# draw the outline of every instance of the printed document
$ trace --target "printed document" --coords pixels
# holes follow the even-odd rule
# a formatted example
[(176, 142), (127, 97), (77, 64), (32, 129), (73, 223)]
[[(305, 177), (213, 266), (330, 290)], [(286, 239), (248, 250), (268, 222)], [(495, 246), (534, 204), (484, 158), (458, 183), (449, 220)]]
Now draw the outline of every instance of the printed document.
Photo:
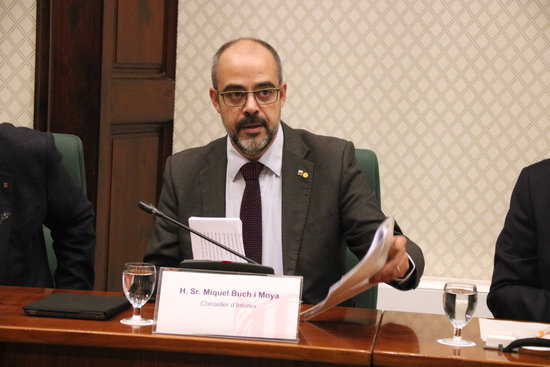
[[(327, 297), (316, 305), (300, 314), (304, 320), (310, 319), (328, 309), (374, 286), (369, 279), (381, 269), (386, 263), (389, 250), (393, 242), (394, 219), (389, 217), (378, 227), (368, 252), (358, 264), (347, 273), (343, 275), (341, 279), (330, 287)], [(242, 237), (242, 224), (240, 218), (225, 218), (189, 217), (189, 224), (191, 228), (244, 255), (244, 247)], [(191, 238), (194, 260), (203, 260), (244, 262), (244, 260), (192, 233)]]
[(327, 297), (321, 302), (309, 309), (301, 313), (301, 317), (305, 320), (310, 319), (328, 309), (376, 285), (368, 280), (384, 266), (387, 261), (388, 253), (393, 241), (394, 220), (393, 217), (387, 217), (377, 230), (370, 247), (367, 253), (359, 263), (347, 273), (337, 282), (330, 287)]
[[(244, 255), (244, 248), (242, 236), (242, 223), (240, 218), (206, 217), (189, 217), (189, 226), (198, 232), (239, 253)], [(221, 248), (191, 232), (191, 241), (194, 260), (230, 261), (235, 262), (245, 262), (244, 260)]]
[[(527, 322), (495, 319), (479, 318), (480, 337), (486, 342), (485, 348), (494, 349), (499, 349), (499, 344), (505, 347), (510, 343), (517, 339), (541, 337), (546, 339), (550, 339), (550, 324), (544, 323)], [(528, 349), (542, 351), (549, 351), (550, 349), (546, 347), (541, 347), (527, 346), (523, 349)]]

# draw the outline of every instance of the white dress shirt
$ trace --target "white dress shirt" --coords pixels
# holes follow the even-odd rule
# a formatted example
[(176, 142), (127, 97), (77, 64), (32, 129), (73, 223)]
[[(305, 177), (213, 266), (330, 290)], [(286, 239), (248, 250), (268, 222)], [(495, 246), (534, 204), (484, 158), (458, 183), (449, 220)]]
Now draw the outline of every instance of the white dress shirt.
[[(262, 264), (272, 267), (277, 275), (283, 275), (282, 240), (282, 178), (281, 180), (283, 145), (284, 138), (282, 127), (279, 123), (278, 131), (273, 143), (258, 161), (264, 165), (259, 177), (262, 208)], [(240, 170), (241, 166), (249, 162), (233, 146), (228, 135), (227, 142), (227, 157), (228, 161), (226, 175), (226, 217), (239, 218), (242, 198), (246, 184)]]
[[(276, 275), (283, 275), (282, 238), (282, 160), (284, 136), (282, 127), (279, 123), (278, 132), (273, 143), (265, 153), (257, 160), (264, 165), (259, 177), (262, 207), (262, 264), (272, 267)], [(227, 140), (227, 155), (228, 161), (226, 175), (226, 217), (239, 218), (242, 198), (246, 184), (244, 179), (239, 169), (249, 161), (240, 154), (233, 146), (228, 135)], [(414, 271), (415, 265), (409, 255), (409, 271), (401, 278), (395, 279), (396, 284), (406, 281)]]

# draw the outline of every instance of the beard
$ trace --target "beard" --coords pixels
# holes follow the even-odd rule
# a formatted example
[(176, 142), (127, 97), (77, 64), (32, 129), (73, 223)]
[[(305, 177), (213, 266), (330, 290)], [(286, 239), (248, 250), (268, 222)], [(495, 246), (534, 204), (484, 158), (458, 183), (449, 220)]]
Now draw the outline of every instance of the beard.
[[(236, 125), (234, 129), (228, 132), (231, 140), (236, 147), (243, 153), (248, 156), (255, 156), (261, 153), (270, 145), (278, 130), (278, 124), (271, 130), (268, 123), (265, 119), (261, 119), (254, 115), (241, 120)], [(265, 128), (267, 132), (265, 136), (255, 136), (244, 138), (240, 137), (239, 133), (245, 126), (251, 124), (259, 124)]]

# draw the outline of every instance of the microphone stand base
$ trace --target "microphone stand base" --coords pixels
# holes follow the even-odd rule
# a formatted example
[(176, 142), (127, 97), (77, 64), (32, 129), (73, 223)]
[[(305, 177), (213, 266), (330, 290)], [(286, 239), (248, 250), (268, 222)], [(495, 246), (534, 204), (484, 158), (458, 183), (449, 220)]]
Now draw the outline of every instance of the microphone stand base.
[(183, 260), (178, 267), (181, 268), (197, 270), (214, 271), (255, 274), (274, 274), (273, 268), (265, 265), (240, 262), (221, 261), (199, 260)]

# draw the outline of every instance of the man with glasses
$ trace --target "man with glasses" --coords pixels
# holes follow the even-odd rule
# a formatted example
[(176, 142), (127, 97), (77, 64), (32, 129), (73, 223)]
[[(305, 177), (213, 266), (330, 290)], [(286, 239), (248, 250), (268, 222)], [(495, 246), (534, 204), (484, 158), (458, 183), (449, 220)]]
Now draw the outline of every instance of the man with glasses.
[[(158, 208), (168, 215), (186, 222), (190, 216), (211, 217), (241, 217), (243, 221), (243, 236), (248, 257), (246, 227), (255, 227), (250, 235), (251, 251), (262, 264), (273, 267), (276, 274), (303, 275), (302, 302), (314, 304), (322, 300), (330, 287), (345, 273), (344, 258), (346, 244), (360, 258), (367, 252), (377, 227), (385, 218), (355, 161), (355, 149), (352, 143), (336, 138), (322, 136), (291, 128), (280, 120), (281, 110), (286, 100), (287, 84), (283, 81), (281, 62), (277, 53), (268, 43), (255, 39), (245, 38), (228, 42), (217, 51), (212, 62), (212, 87), (209, 92), (212, 103), (220, 115), (228, 135), (202, 147), (189, 149), (171, 156), (166, 163), (163, 186)], [(371, 280), (378, 282), (387, 282), (399, 289), (412, 289), (418, 285), (425, 264), (420, 248), (402, 234), (396, 225), (396, 235), (386, 264)], [(192, 259), (190, 235), (168, 222), (157, 219), (143, 259), (158, 265), (174, 265), (185, 259)], [(256, 196), (261, 203), (261, 215), (251, 220), (242, 212), (248, 200), (248, 180), (259, 182)], [(245, 167), (251, 164), (259, 176), (248, 179)]]

